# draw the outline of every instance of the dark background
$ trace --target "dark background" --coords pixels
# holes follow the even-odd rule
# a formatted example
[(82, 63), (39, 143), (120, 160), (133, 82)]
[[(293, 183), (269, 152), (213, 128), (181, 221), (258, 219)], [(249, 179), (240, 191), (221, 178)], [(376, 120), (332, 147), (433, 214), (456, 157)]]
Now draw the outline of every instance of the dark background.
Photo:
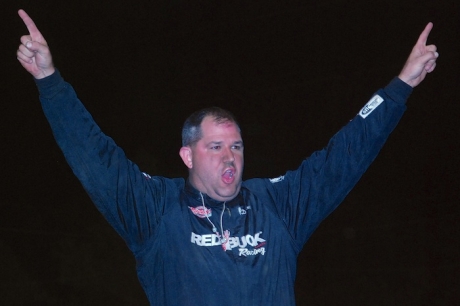
[(204, 106), (217, 105), (232, 110), (241, 121), (246, 149), (245, 177), (275, 177), (297, 166), (303, 158), (326, 145), (329, 138), (353, 117), (378, 88), (382, 87), (398, 74), (427, 21), (435, 22), (428, 42), (437, 44), (440, 55), (437, 68), (411, 95), (406, 114), (376, 160), (344, 202), (317, 230), (300, 255), (296, 288), (298, 305), (456, 305), (460, 295), (459, 129), (459, 2), (455, 0), (298, 1), (285, 3), (217, 1), (67, 1), (3, 1), (0, 19), (2, 24), (1, 71), (1, 135), (0, 252), (1, 256), (0, 297), (1, 305), (148, 305), (136, 276), (134, 259), (122, 241), (96, 210), (67, 165), (55, 143), (40, 108), (34, 82), (14, 58), (20, 36), (28, 32), (15, 11), (22, 7), (30, 14), (50, 45), (56, 65), (101, 126), (145, 172), (169, 177), (186, 176), (186, 170), (178, 156), (181, 124), (189, 113)]

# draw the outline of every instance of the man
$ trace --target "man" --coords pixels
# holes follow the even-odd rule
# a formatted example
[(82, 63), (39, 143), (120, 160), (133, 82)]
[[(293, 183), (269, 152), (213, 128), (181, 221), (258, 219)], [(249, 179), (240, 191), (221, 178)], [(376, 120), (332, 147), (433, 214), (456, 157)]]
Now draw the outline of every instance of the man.
[(57, 141), (72, 169), (99, 210), (125, 241), (137, 260), (138, 277), (152, 305), (295, 305), (294, 286), (297, 257), (303, 246), (322, 220), (338, 206), (374, 159), (405, 110), (405, 102), (412, 90), (435, 68), (438, 55), (434, 45), (425, 45), (432, 26), (430, 22), (421, 34), (399, 76), (377, 92), (352, 121), (339, 131), (330, 141), (327, 147), (302, 162), (298, 169), (275, 179), (251, 179), (243, 182), (244, 148), (239, 126), (231, 114), (219, 108), (209, 108), (192, 114), (184, 124), (180, 155), (189, 172), (189, 179), (151, 176), (142, 172), (125, 155), (112, 139), (103, 134), (79, 100), (71, 86), (64, 81), (53, 65), (50, 51), (45, 40), (28, 15), (20, 9), (19, 13), (30, 33), (22, 37), (16, 56), (24, 68), (33, 75), (39, 89), (42, 106)]

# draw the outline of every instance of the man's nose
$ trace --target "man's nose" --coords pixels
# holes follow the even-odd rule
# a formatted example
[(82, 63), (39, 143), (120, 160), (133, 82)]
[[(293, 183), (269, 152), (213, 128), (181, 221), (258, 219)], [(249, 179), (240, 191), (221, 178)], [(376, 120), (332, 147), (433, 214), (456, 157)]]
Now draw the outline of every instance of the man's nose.
[(224, 151), (224, 153), (223, 158), (225, 162), (233, 162), (234, 160), (234, 153), (231, 148), (232, 147), (226, 147)]

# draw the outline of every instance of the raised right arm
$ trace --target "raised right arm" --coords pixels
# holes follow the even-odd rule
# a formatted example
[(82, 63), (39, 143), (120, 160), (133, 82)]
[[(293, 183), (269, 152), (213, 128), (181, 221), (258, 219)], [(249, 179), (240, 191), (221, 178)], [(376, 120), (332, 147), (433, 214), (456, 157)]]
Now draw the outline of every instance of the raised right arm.
[(129, 160), (121, 148), (109, 137), (104, 134), (80, 101), (71, 85), (63, 80), (59, 72), (53, 65), (51, 54), (45, 39), (38, 30), (31, 18), (21, 9), (19, 13), (29, 31), (29, 35), (21, 36), (21, 44), (17, 52), (17, 57), (22, 66), (34, 76), (40, 95), (40, 99), (44, 113), (50, 125), (57, 143), (61, 149), (68, 163), (98, 209), (115, 229), (124, 239), (133, 252), (139, 251), (148, 240), (154, 236), (156, 227), (162, 215), (166, 197), (161, 192), (169, 188), (165, 187), (175, 182), (159, 177), (151, 178), (143, 174), (134, 163)]

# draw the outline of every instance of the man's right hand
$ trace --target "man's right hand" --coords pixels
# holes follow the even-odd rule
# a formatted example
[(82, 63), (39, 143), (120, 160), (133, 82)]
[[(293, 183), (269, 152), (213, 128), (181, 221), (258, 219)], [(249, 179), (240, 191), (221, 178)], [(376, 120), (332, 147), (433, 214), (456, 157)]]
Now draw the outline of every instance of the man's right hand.
[(17, 58), (23, 67), (37, 79), (41, 79), (54, 73), (55, 69), (52, 61), (52, 57), (46, 41), (32, 20), (25, 11), (19, 9), (18, 13), (29, 31), (29, 35), (22, 36), (20, 40), (21, 42), (17, 51)]

